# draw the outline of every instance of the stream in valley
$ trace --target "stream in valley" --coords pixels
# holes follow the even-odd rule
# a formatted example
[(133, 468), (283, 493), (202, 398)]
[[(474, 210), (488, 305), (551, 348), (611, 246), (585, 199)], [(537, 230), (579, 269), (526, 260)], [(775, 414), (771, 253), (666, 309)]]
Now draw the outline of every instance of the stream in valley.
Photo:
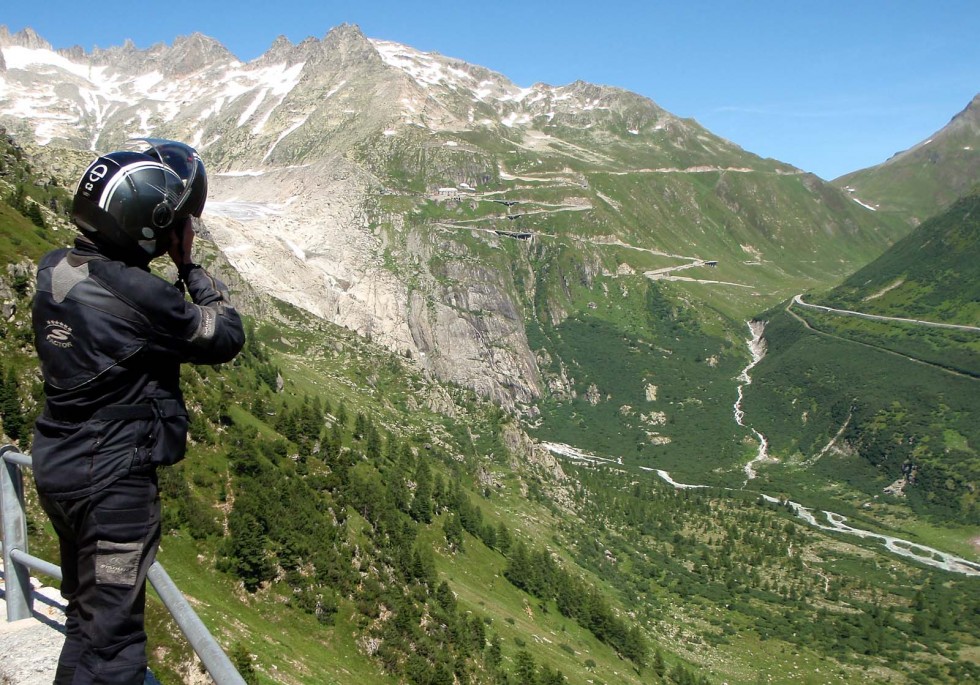
[[(808, 524), (823, 531), (848, 535), (876, 543), (885, 551), (946, 571), (971, 576), (980, 576), (980, 564), (933, 548), (888, 535), (849, 526), (845, 516), (826, 510), (817, 512), (796, 502), (778, 499), (763, 493), (759, 493), (766, 501), (783, 505)], [(763, 462), (773, 460), (768, 453), (768, 441), (764, 435), (745, 423), (745, 415), (742, 405), (744, 388), (752, 383), (750, 372), (765, 356), (766, 350), (764, 336), (765, 322), (751, 320), (748, 324), (752, 336), (747, 342), (751, 355), (751, 360), (738, 377), (737, 399), (734, 405), (734, 418), (738, 425), (750, 428), (759, 442), (758, 454), (743, 467), (746, 478), (742, 489), (757, 476), (755, 467)], [(554, 454), (570, 460), (593, 465), (604, 465), (622, 467), (622, 458), (611, 458), (599, 456), (565, 444), (545, 442), (541, 445)], [(642, 470), (656, 473), (662, 479), (676, 489), (708, 488), (706, 485), (680, 483), (674, 480), (666, 470), (640, 466)]]

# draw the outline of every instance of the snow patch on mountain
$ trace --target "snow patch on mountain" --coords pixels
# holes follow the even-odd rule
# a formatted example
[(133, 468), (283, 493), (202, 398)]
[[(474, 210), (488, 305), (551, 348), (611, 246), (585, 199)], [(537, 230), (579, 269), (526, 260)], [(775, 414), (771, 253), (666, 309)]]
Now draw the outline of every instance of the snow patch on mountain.
[(2, 48), (4, 60), (8, 69), (20, 69), (25, 70), (34, 66), (36, 71), (43, 73), (46, 70), (37, 68), (46, 66), (64, 70), (82, 78), (91, 79), (93, 71), (105, 71), (104, 67), (91, 67), (87, 65), (78, 64), (48, 49), (35, 49), (18, 46), (10, 46)]
[(501, 124), (509, 128), (512, 128), (516, 126), (529, 124), (532, 120), (532, 118), (528, 113), (515, 112), (511, 112), (501, 119)]
[(449, 94), (466, 93), (473, 102), (489, 104), (497, 108), (505, 104), (528, 104), (527, 99), (533, 95), (529, 102), (534, 102), (545, 97), (537, 86), (526, 88), (518, 87), (502, 75), (433, 53), (424, 53), (403, 45), (387, 41), (373, 40), (372, 43), (388, 66), (401, 70), (427, 91), (438, 98), (438, 90)]
[[(253, 134), (263, 133), (272, 115), (300, 81), (305, 62), (245, 65), (235, 60), (214, 67), (218, 75), (211, 69), (204, 69), (179, 80), (167, 79), (156, 67), (142, 73), (127, 72), (124, 65), (94, 66), (89, 58), (75, 61), (50, 49), (6, 46), (1, 49), (7, 72), (0, 76), (0, 114), (33, 120), (36, 142), (45, 145), (57, 138), (73, 139), (81, 128), (101, 130), (112, 115), (127, 109), (135, 103), (144, 104), (126, 122), (126, 134), (135, 137), (151, 135), (160, 123), (171, 120), (188, 104), (196, 101), (200, 105), (197, 121), (207, 122), (244, 96), (255, 94), (237, 119), (237, 126), (251, 125)], [(66, 96), (63, 89), (66, 82), (74, 86), (77, 97)], [(97, 132), (90, 143), (93, 150), (96, 146)], [(17, 75), (20, 70), (28, 73), (27, 79)]]
[(375, 47), (386, 64), (404, 71), (419, 83), (423, 85), (439, 86), (444, 85), (453, 89), (460, 87), (471, 88), (475, 85), (473, 76), (461, 69), (446, 64), (441, 56), (434, 53), (424, 53), (393, 42), (383, 41), (372, 41)]

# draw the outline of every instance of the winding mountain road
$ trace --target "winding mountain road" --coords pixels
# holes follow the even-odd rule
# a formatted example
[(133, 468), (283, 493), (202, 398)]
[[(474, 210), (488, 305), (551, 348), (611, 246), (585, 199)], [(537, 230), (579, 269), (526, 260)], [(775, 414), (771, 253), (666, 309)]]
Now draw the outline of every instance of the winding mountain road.
[[(786, 305), (785, 311), (808, 330), (818, 335), (857, 345), (902, 358), (902, 359), (934, 368), (948, 374), (975, 381), (980, 381), (980, 377), (954, 370), (938, 364), (906, 355), (884, 347), (832, 334), (816, 329), (805, 319), (792, 310), (793, 303), (800, 304), (805, 307), (816, 307), (820, 309), (830, 309), (825, 307), (803, 303), (798, 295)], [(952, 326), (952, 324), (938, 324), (934, 322), (927, 322), (908, 319), (897, 319), (897, 321), (944, 328)], [(870, 318), (875, 317), (895, 321), (895, 317), (877, 317), (877, 315), (865, 315)], [(830, 310), (831, 313), (838, 312), (848, 312), (848, 310)]]
[(793, 299), (792, 303), (808, 308), (819, 310), (839, 315), (852, 316), (873, 320), (892, 322), (908, 323), (930, 327), (960, 330), (980, 333), (980, 327), (965, 325), (961, 325), (905, 318), (870, 314), (849, 310), (845, 310), (807, 303), (802, 300), (802, 294), (798, 294)]

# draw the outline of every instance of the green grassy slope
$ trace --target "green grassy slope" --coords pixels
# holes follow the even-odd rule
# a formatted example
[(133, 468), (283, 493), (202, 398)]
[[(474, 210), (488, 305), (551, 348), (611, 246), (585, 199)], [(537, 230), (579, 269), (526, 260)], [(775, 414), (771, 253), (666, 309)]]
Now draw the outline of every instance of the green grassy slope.
[(980, 195), (969, 195), (954, 203), (946, 212), (930, 219), (898, 242), (882, 256), (853, 274), (840, 286), (821, 299), (820, 304), (843, 309), (857, 309), (868, 313), (911, 318), (926, 318), (935, 321), (976, 326), (980, 325), (980, 263), (977, 246), (980, 242)]
[[(745, 395), (755, 426), (769, 437), (775, 454), (793, 463), (786, 469), (794, 478), (813, 482), (843, 480), (866, 497), (882, 498), (946, 521), (975, 524), (980, 520), (976, 490), (980, 477), (979, 433), (976, 424), (980, 375), (980, 335), (976, 331), (938, 328), (914, 323), (870, 320), (795, 306), (790, 311), (780, 308), (767, 313), (768, 356), (756, 367), (756, 380)], [(824, 295), (807, 297), (814, 304), (878, 315), (973, 326), (980, 324), (977, 284), (980, 280), (977, 241), (980, 224), (980, 198), (971, 195), (955, 203), (948, 211), (929, 220), (879, 258)], [(906, 481), (899, 496), (881, 494), (884, 487)]]
[[(833, 318), (794, 308), (793, 313), (775, 309), (769, 314), (766, 335), (768, 351), (765, 359), (755, 368), (754, 381), (746, 392), (746, 406), (752, 425), (769, 437), (771, 450), (786, 463), (773, 469), (785, 487), (794, 480), (818, 491), (841, 482), (861, 496), (911, 508), (918, 513), (954, 523), (976, 524), (980, 519), (975, 488), (980, 476), (980, 462), (976, 450), (980, 437), (975, 421), (978, 378), (893, 350), (871, 335), (857, 336), (851, 331), (837, 327)], [(903, 468), (915, 468), (913, 482), (904, 486), (902, 495), (886, 495), (883, 488), (905, 480)]]

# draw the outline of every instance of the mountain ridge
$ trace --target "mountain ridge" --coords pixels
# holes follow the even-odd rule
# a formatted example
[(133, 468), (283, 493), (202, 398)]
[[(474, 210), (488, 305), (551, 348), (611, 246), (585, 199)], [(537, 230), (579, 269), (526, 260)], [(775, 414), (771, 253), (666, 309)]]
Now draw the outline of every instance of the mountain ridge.
[(942, 212), (958, 199), (977, 190), (977, 179), (980, 174), (980, 94), (978, 94), (940, 130), (907, 150), (899, 152), (878, 165), (848, 173), (831, 182), (880, 211), (891, 213), (914, 225)]
[[(70, 57), (44, 49), (34, 33), (4, 34), (7, 68), (0, 83), (6, 94), (0, 118), (17, 137), (45, 148), (110, 149), (134, 137), (159, 136), (186, 140), (202, 152), (213, 182), (206, 223), (232, 265), (266, 291), (409, 356), (433, 374), (474, 387), (509, 406), (534, 403), (545, 386), (523, 328), (535, 311), (556, 321), (582, 305), (567, 285), (551, 280), (534, 281), (536, 254), (568, 254), (562, 278), (591, 285), (597, 273), (643, 280), (643, 272), (669, 269), (685, 258), (720, 263), (720, 280), (746, 290), (743, 296), (718, 290), (698, 295), (740, 317), (757, 307), (752, 297), (768, 299), (806, 283), (825, 281), (885, 249), (898, 231), (822, 181), (778, 161), (762, 159), (634, 93), (579, 81), (563, 86), (520, 87), (489, 69), (386, 41), (371, 41), (356, 26), (344, 25), (295, 45), (279, 37), (265, 54), (244, 64), (213, 40), (197, 34), (140, 51), (130, 44)], [(538, 247), (513, 255), (503, 242), (510, 234), (540, 237)], [(542, 297), (517, 287), (517, 280), (550, 291)]]

